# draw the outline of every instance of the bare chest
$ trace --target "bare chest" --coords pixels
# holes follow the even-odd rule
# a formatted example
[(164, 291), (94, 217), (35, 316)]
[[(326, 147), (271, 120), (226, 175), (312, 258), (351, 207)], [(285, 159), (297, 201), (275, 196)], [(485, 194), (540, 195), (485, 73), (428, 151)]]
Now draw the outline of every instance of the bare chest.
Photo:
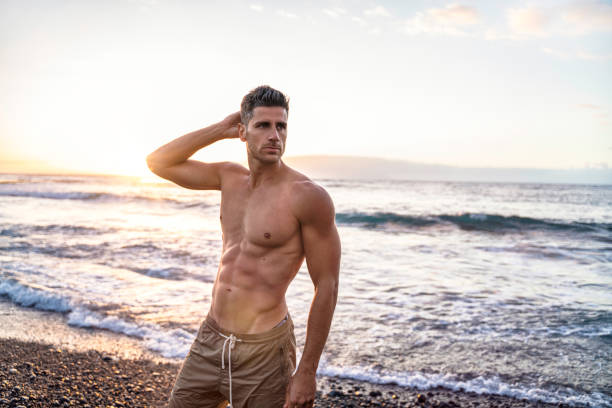
[(299, 225), (290, 208), (288, 195), (282, 191), (249, 192), (247, 189), (222, 193), (221, 212), (220, 216), (223, 234), (225, 242), (245, 241), (250, 244), (265, 247), (279, 247), (284, 245), (296, 235), (299, 229)]

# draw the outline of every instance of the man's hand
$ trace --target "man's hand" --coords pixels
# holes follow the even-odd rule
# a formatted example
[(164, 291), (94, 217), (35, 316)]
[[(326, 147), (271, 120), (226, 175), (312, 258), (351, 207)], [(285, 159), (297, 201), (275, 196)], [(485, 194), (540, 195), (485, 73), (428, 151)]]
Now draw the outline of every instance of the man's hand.
[(315, 373), (301, 373), (299, 370), (290, 378), (286, 395), (286, 401), (282, 408), (309, 408), (313, 406), (314, 402), (316, 387), (316, 382)]
[(226, 117), (221, 123), (225, 129), (223, 130), (222, 135), (222, 139), (233, 138), (239, 138), (238, 128), (238, 124), (241, 123), (240, 111), (237, 112), (233, 113)]

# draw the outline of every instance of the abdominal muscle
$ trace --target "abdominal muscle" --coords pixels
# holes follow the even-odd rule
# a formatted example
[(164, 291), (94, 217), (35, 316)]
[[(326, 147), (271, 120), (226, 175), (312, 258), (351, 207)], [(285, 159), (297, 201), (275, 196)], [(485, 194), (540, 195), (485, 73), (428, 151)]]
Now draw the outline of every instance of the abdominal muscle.
[(287, 287), (298, 271), (303, 258), (300, 251), (292, 251), (288, 253), (286, 247), (278, 248), (266, 248), (258, 247), (247, 250), (240, 249), (240, 245), (225, 248), (219, 267), (216, 281), (213, 288), (212, 304), (209, 314), (222, 328), (235, 333), (250, 334), (265, 332), (278, 324), (288, 313), (285, 297)]

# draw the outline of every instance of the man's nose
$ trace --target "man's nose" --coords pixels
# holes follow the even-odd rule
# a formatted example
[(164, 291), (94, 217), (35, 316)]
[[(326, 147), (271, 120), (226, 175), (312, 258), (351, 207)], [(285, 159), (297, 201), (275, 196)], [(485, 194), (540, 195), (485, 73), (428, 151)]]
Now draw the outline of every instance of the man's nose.
[(274, 128), (269, 132), (268, 137), (268, 139), (271, 140), (280, 140), (280, 135), (278, 129)]

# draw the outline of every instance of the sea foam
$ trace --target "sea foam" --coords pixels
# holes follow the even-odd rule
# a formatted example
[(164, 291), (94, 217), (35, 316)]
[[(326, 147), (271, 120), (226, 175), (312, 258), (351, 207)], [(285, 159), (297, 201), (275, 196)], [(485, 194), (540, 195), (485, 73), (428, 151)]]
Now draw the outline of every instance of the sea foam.
[(14, 280), (1, 280), (0, 285), (0, 295), (6, 296), (14, 302), (22, 306), (35, 308), (41, 310), (67, 313), (67, 323), (72, 326), (102, 329), (142, 339), (147, 348), (158, 353), (167, 358), (184, 358), (187, 353), (196, 334), (183, 329), (165, 329), (153, 323), (131, 321), (115, 316), (107, 316), (88, 309), (85, 305), (74, 299), (53, 293), (45, 289), (24, 285)]
[(64, 296), (49, 292), (39, 288), (23, 285), (13, 280), (4, 280), (0, 282), (0, 294), (9, 297), (13, 302), (26, 307), (33, 307), (41, 310), (61, 312), (69, 312), (72, 308), (70, 299)]
[(526, 399), (532, 401), (540, 401), (554, 404), (563, 403), (572, 405), (611, 406), (608, 399), (604, 394), (598, 393), (585, 394), (567, 387), (556, 390), (547, 390), (535, 387), (531, 388), (515, 384), (509, 384), (497, 377), (489, 377), (480, 376), (467, 380), (462, 380), (450, 373), (441, 374), (437, 373), (409, 372), (396, 372), (382, 373), (375, 370), (363, 367), (328, 365), (323, 358), (316, 374), (326, 376), (357, 380), (377, 384), (392, 384), (424, 390), (440, 387), (455, 391), (474, 392), (478, 394), (501, 395), (519, 399)]

